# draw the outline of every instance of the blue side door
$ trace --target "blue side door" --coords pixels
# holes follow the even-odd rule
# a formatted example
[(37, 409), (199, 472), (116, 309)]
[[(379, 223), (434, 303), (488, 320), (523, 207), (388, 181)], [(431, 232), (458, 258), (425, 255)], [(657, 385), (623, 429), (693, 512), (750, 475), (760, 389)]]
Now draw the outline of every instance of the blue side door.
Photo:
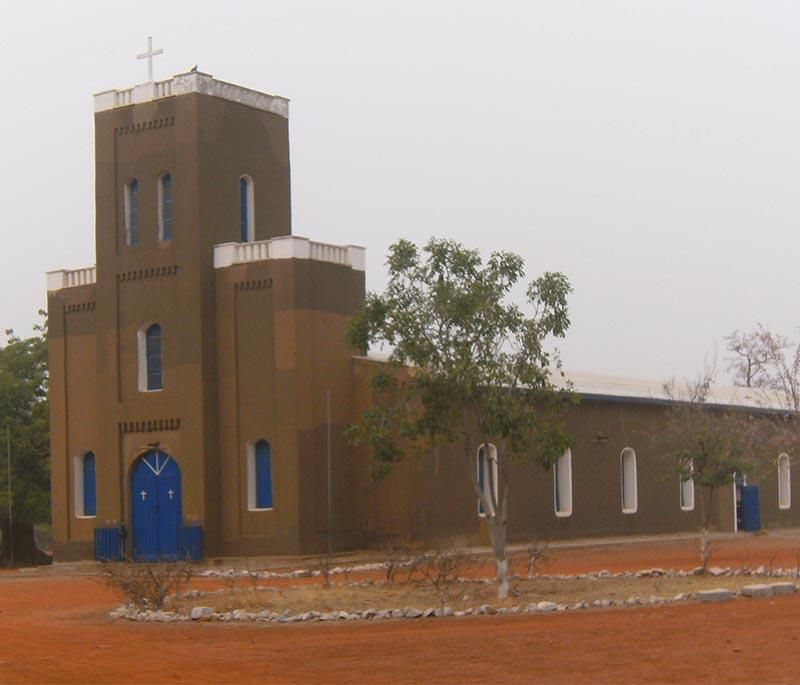
[(131, 479), (133, 555), (135, 560), (148, 561), (157, 561), (161, 559), (175, 559), (178, 555), (178, 542), (179, 528), (182, 524), (180, 470), (176, 462), (163, 452), (153, 451), (143, 456), (133, 469)]

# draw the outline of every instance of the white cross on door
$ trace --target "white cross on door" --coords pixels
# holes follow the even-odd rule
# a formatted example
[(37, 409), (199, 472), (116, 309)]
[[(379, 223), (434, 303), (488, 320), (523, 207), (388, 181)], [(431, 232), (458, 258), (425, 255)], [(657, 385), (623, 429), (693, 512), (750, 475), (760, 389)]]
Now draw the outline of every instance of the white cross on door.
[(145, 501), (147, 494), (148, 493), (144, 490), (143, 490), (139, 493), (142, 500), (143, 501)]
[(173, 498), (174, 492), (171, 488), (167, 493), (169, 497), (170, 500), (174, 499)]

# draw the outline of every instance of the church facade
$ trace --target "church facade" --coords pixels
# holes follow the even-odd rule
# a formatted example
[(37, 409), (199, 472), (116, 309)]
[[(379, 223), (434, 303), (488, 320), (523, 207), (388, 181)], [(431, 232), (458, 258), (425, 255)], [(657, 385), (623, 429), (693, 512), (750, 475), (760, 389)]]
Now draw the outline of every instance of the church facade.
[[(179, 555), (190, 538), (201, 556), (316, 553), (323, 550), (330, 530), (336, 550), (368, 546), (389, 535), (481, 542), (487, 538), (463, 457), (456, 448), (402, 463), (384, 483), (368, 482), (365, 454), (348, 446), (342, 432), (371, 401), (369, 377), (377, 361), (354, 356), (344, 343), (345, 326), (364, 300), (364, 248), (320, 243), (292, 235), (287, 100), (193, 73), (95, 95), (96, 267), (48, 273), (53, 549), (57, 559), (93, 558), (104, 530), (118, 532), (126, 554), (145, 559)], [(598, 386), (589, 390), (569, 419), (575, 446), (551, 474), (525, 465), (514, 477), (511, 539), (690, 531), (697, 523), (694, 497), (662, 461), (647, 455), (647, 446), (634, 444), (641, 430), (659, 421), (665, 403), (646, 393)], [(777, 456), (775, 475), (761, 483), (760, 512), (764, 525), (784, 526), (800, 524), (800, 514), (786, 485), (792, 467)], [(737, 485), (717, 502), (716, 523), (721, 530), (737, 528)]]

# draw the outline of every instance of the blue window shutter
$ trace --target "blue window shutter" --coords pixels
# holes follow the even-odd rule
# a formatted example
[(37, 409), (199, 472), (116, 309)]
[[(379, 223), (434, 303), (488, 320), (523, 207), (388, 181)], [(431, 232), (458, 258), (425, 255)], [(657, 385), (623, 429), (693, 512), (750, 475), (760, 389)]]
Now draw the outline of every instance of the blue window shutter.
[(129, 183), (129, 215), (128, 219), (129, 223), (129, 237), (130, 245), (135, 246), (139, 243), (138, 201), (138, 180), (134, 179)]
[(172, 207), (171, 182), (171, 174), (167, 173), (161, 177), (161, 195), (162, 205), (161, 209), (162, 223), (162, 240), (167, 241), (172, 240), (172, 230), (173, 226)]
[(90, 452), (83, 457), (83, 512), (84, 516), (96, 516), (96, 486), (95, 455)]
[(240, 179), (240, 230), (241, 242), (247, 242), (249, 238), (249, 181), (244, 177)]
[(147, 374), (147, 390), (160, 390), (163, 388), (162, 375), (162, 333), (160, 324), (153, 324), (146, 330), (146, 352)]
[(259, 440), (255, 446), (255, 464), (256, 486), (256, 507), (261, 509), (272, 508), (273, 504), (271, 466), (271, 448), (269, 443), (264, 440)]

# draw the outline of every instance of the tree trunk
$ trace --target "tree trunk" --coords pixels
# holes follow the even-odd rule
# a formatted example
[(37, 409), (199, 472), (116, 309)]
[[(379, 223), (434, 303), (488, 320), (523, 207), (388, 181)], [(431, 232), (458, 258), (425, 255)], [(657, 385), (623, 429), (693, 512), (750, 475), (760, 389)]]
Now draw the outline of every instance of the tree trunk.
[(700, 542), (699, 546), (700, 550), (700, 558), (702, 573), (706, 573), (710, 558), (710, 548), (709, 543), (708, 528), (705, 522), (700, 525)]

